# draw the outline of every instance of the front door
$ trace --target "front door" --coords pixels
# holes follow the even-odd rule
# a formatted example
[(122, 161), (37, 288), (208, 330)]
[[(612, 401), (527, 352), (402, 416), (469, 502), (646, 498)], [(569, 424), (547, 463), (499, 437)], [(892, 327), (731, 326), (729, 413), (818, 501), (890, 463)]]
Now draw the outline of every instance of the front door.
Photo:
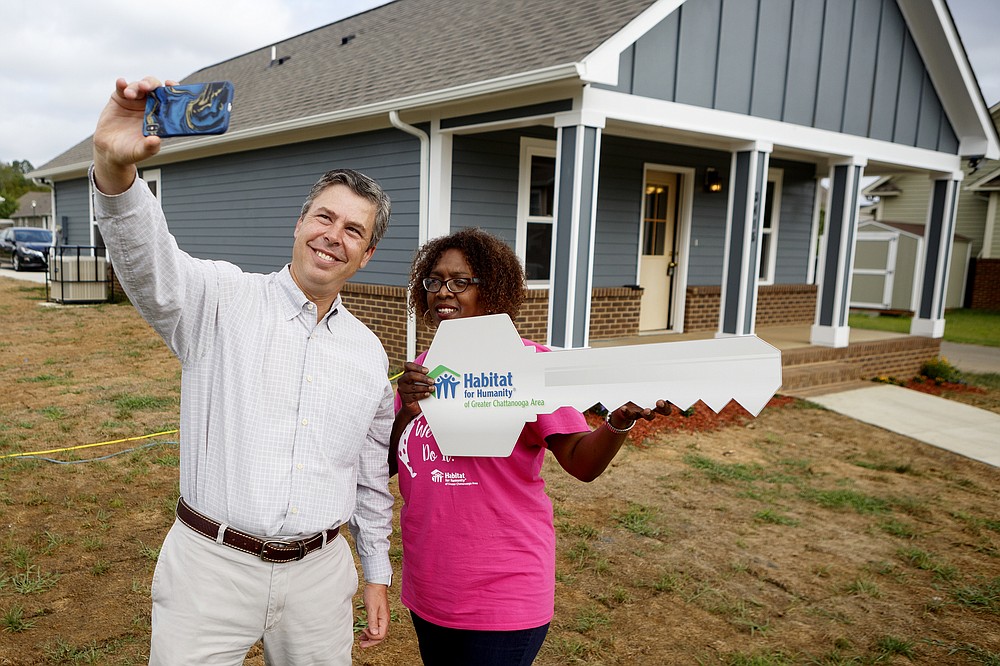
[(648, 170), (646, 180), (641, 243), (642, 251), (640, 259), (640, 286), (644, 289), (641, 301), (639, 329), (643, 331), (665, 330), (672, 327), (672, 309), (673, 282), (676, 266), (675, 238), (676, 234), (678, 174)]

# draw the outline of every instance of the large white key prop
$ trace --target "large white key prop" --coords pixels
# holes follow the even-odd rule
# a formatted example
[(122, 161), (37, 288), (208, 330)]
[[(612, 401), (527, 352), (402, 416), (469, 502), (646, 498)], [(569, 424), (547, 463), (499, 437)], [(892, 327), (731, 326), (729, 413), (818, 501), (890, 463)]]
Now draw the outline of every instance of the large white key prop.
[(733, 399), (755, 417), (781, 385), (780, 351), (753, 335), (706, 340), (536, 353), (534, 348), (524, 346), (508, 315), (501, 314), (442, 321), (423, 363), (435, 383), (435, 393), (419, 403), (444, 456), (509, 456), (525, 423), (568, 405), (582, 411), (600, 402), (611, 410), (628, 401), (650, 408), (661, 398), (684, 410), (700, 399), (717, 413)]

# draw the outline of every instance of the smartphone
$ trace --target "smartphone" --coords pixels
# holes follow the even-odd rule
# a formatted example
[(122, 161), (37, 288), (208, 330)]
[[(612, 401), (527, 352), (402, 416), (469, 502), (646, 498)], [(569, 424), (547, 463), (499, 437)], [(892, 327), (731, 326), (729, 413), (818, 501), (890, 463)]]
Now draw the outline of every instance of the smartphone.
[(143, 135), (164, 137), (217, 134), (227, 132), (232, 107), (233, 87), (230, 81), (215, 82), (185, 85), (163, 86), (154, 89), (147, 96), (143, 131)]

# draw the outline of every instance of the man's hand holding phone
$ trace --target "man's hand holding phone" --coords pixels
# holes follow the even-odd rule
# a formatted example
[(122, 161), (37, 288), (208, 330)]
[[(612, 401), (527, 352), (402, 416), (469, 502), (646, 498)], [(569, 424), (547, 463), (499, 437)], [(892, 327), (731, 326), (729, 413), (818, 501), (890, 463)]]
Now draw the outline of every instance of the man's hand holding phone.
[[(94, 155), (94, 176), (100, 190), (107, 195), (120, 194), (130, 187), (136, 176), (136, 164), (157, 154), (161, 146), (161, 136), (145, 132), (146, 110), (154, 90), (161, 88), (164, 84), (154, 77), (146, 77), (138, 81), (128, 82), (123, 78), (117, 79), (115, 90), (100, 117), (93, 137)], [(178, 86), (176, 81), (166, 80), (165, 84), (168, 88)], [(225, 109), (227, 127), (230, 108), (228, 103)]]

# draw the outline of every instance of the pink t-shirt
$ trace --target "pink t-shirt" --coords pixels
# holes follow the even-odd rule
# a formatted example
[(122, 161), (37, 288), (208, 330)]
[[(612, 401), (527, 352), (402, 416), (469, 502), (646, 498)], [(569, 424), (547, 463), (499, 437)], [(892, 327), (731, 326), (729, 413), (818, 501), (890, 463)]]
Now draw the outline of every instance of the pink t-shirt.
[[(545, 436), (556, 433), (589, 432), (589, 427), (582, 414), (571, 408), (561, 408), (552, 414), (539, 416), (536, 422), (526, 424), (510, 457), (443, 457), (422, 414), (412, 421), (399, 439), (399, 488), (404, 501), (401, 516), (403, 559), (401, 598), (404, 605), (423, 619), (444, 627), (489, 631), (508, 631), (532, 628), (548, 623), (554, 614), (555, 540), (551, 502), (540, 474), (545, 452)], [(548, 352), (545, 347), (524, 339), (523, 343)], [(415, 359), (422, 364), (426, 353)]]

